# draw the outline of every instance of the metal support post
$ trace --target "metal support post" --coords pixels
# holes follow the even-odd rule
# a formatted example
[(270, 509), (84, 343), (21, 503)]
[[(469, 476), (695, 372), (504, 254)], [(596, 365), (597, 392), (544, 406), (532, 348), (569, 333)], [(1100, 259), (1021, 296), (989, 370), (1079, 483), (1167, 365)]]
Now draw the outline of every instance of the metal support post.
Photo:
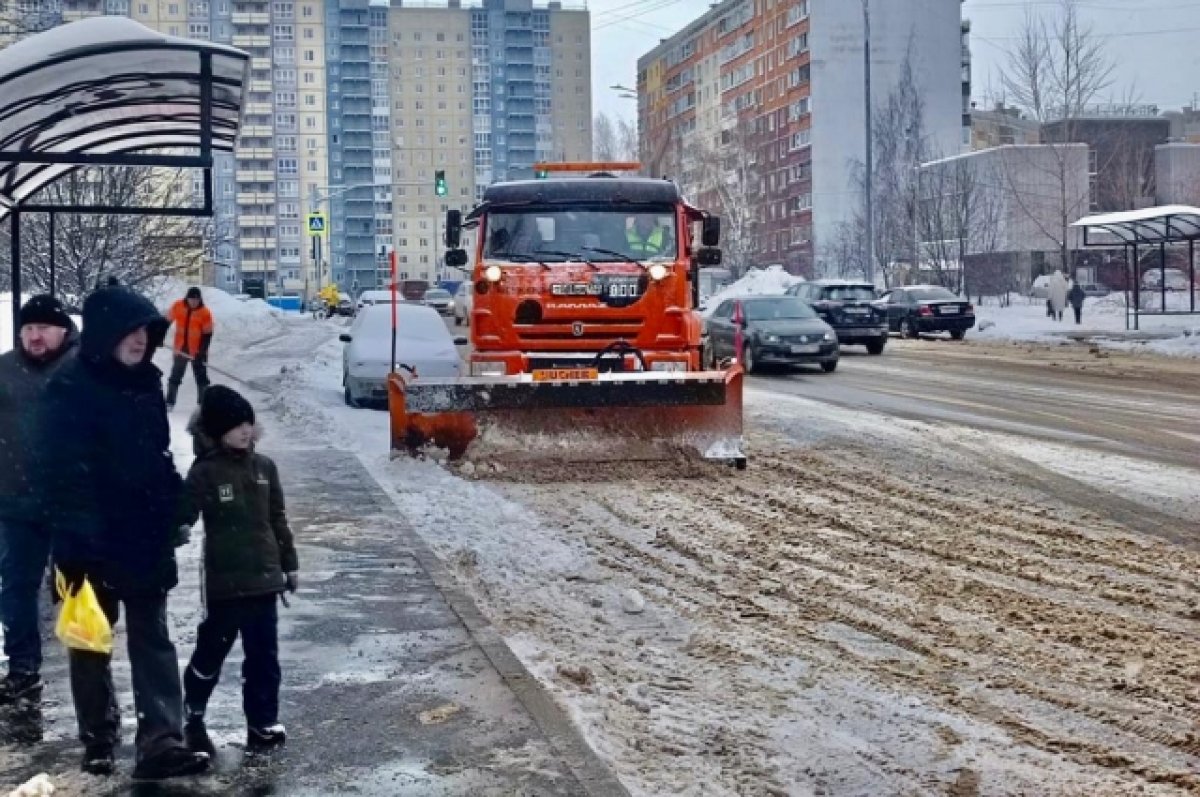
[(866, 277), (868, 282), (874, 284), (874, 233), (873, 198), (873, 134), (871, 76), (871, 37), (869, 0), (863, 0), (864, 36), (864, 96), (865, 118), (865, 173), (864, 177), (866, 228)]
[(10, 253), (12, 301), (13, 333), (13, 347), (15, 351), (20, 345), (20, 327), (21, 285), (20, 210), (14, 209), (10, 213), (10, 247)]
[(56, 213), (50, 212), (48, 215), (48, 220), (49, 238), (48, 242), (49, 256), (49, 293), (51, 297), (55, 296), (56, 290)]

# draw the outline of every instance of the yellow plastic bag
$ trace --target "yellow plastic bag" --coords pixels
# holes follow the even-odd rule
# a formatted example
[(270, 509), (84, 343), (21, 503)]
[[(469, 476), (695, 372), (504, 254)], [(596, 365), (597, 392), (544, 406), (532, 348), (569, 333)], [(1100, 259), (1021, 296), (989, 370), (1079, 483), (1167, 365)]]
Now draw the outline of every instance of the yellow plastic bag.
[(69, 594), (65, 578), (61, 572), (56, 571), (56, 587), (62, 602), (55, 630), (57, 637), (69, 648), (105, 654), (111, 653), (113, 648), (111, 626), (98, 601), (90, 582), (85, 579), (79, 590), (73, 595)]

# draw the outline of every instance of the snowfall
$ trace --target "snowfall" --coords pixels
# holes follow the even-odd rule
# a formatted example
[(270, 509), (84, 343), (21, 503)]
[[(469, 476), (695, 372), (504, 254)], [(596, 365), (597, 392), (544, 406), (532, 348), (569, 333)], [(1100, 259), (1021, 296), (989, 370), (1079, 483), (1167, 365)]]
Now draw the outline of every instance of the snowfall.
[[(1129, 499), (1197, 524), (1193, 472), (1104, 457), (1081, 470), (1077, 450), (1000, 435), (907, 421), (747, 390), (749, 424), (791, 430), (786, 440), (765, 432), (755, 439), (758, 482), (732, 483), (732, 472), (712, 476), (624, 469), (617, 479), (599, 465), (568, 478), (552, 469), (481, 479), (486, 460), (461, 469), (430, 459), (390, 458), (387, 413), (343, 406), (341, 320), (318, 321), (204, 289), (218, 326), (211, 357), (213, 377), (247, 393), (266, 422), (264, 449), (330, 445), (354, 452), (395, 502), (396, 510), (440, 555), (534, 677), (558, 700), (633, 795), (982, 794), (1128, 794), (1182, 794), (1196, 785), (1183, 744), (1155, 757), (1134, 743), (1150, 724), (1165, 737), (1190, 732), (1169, 716), (1200, 654), (1193, 650), (1178, 677), (1159, 674), (1150, 660), (1156, 647), (1179, 648), (1194, 587), (1175, 583), (1200, 562), (1088, 518), (1035, 508), (1013, 487), (985, 498), (963, 493), (948, 471), (978, 479), (978, 452), (994, 450), (1052, 474), (1104, 484), (1105, 474), (1119, 475)], [(1169, 338), (1144, 342), (1123, 338), (1124, 311), (1112, 298), (1089, 301), (1082, 330), (1105, 346), (1137, 348), (1150, 355), (1200, 356), (1195, 320), (1159, 329)], [(1051, 322), (1038, 305), (981, 306), (978, 337), (999, 340), (1058, 340), (1075, 325)], [(1082, 654), (1078, 639), (1103, 645), (1113, 630), (1088, 618), (1090, 600), (1134, 623), (1143, 658)], [(1132, 686), (1089, 714), (1088, 723), (1070, 725), (1067, 715), (1108, 679), (1113, 666)], [(722, 294), (781, 293), (795, 279), (773, 270), (752, 273)], [(998, 628), (981, 623), (982, 604), (1020, 588), (1032, 595)], [(956, 529), (970, 518), (989, 525), (995, 538), (964, 542)], [(830, 457), (822, 446), (851, 438), (863, 462)], [(1038, 634), (1061, 640), (1062, 656), (1030, 653)], [(11, 343), (9, 299), (0, 298), (0, 345)], [(184, 290), (174, 283), (161, 286), (154, 301), (164, 308)], [(1047, 581), (1028, 575), (1036, 561), (1061, 565)], [(813, 539), (792, 539), (797, 517), (813, 520)], [(1104, 716), (1142, 711), (1145, 717), (1110, 728)], [(937, 462), (924, 462), (911, 452), (929, 445), (942, 451)], [(885, 510), (905, 519), (893, 527), (878, 520)], [(847, 506), (846, 490), (858, 495), (860, 506)], [(183, 411), (172, 421), (182, 439)], [(880, 557), (880, 541), (898, 552)]]

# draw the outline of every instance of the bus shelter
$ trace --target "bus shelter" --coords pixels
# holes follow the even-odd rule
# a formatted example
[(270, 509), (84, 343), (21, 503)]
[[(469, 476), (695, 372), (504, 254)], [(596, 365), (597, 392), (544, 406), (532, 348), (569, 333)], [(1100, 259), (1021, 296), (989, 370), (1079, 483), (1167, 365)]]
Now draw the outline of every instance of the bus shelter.
[[(1126, 327), (1138, 330), (1142, 315), (1197, 315), (1196, 241), (1200, 239), (1200, 208), (1178, 205), (1169, 205), (1130, 211), (1087, 216), (1077, 221), (1072, 226), (1082, 228), (1084, 247), (1123, 247), (1126, 255)], [(1180, 268), (1168, 267), (1168, 247), (1175, 252), (1186, 247), (1186, 259)], [(1140, 266), (1146, 250), (1158, 252), (1157, 265), (1144, 270)]]
[[(249, 55), (232, 47), (164, 35), (124, 17), (106, 16), (70, 23), (24, 39), (0, 51), (0, 223), (7, 221), (11, 232), (11, 280), (15, 337), (19, 332), (18, 316), (22, 284), (20, 219), (30, 213), (50, 213), (51, 280), (53, 292), (53, 234), (55, 213), (128, 215), (212, 216), (214, 152), (233, 152), (239, 131), (249, 70)], [(202, 171), (202, 203), (193, 207), (119, 206), (38, 203), (38, 191), (80, 167), (120, 167), (124, 166), (188, 168)]]

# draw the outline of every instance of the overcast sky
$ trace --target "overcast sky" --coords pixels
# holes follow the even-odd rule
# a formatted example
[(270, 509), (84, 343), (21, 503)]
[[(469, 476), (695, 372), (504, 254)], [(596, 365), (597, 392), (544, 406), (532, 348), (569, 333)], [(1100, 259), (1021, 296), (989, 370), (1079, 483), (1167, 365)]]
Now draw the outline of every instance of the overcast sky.
[[(1200, 90), (1200, 0), (1079, 0), (1084, 17), (1104, 39), (1117, 66), (1117, 82), (1110, 91), (1119, 98), (1132, 88), (1141, 102), (1157, 104), (1163, 111), (1189, 105)], [(594, 107), (596, 111), (636, 118), (636, 100), (622, 98), (608, 86), (618, 84), (635, 87), (637, 58), (702, 14), (709, 6), (708, 0), (591, 0)], [(1058, 0), (966, 0), (962, 13), (972, 21), (972, 49), (974, 60), (974, 98), (984, 104), (992, 87), (999, 88), (998, 69), (1003, 65), (1005, 51), (1022, 22), (1026, 6), (1049, 12)]]

